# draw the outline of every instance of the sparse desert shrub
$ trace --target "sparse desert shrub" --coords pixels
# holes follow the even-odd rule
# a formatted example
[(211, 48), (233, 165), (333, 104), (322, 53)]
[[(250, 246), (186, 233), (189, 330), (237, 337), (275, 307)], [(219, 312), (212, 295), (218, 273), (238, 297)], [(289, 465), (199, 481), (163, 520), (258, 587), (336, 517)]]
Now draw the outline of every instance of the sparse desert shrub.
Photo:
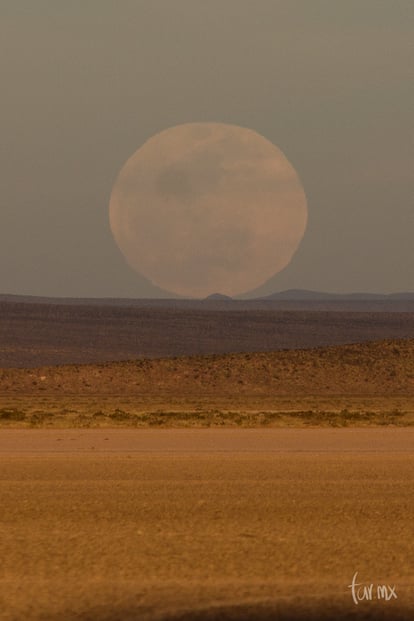
[(91, 419), (87, 416), (83, 414), (79, 414), (74, 420), (74, 426), (78, 426), (80, 427), (87, 428), (91, 426)]
[(15, 408), (2, 408), (0, 411), (0, 421), (21, 421), (25, 419), (25, 413), (22, 411)]
[(52, 412), (45, 410), (36, 410), (31, 413), (39, 415), (43, 417), (52, 417), (54, 416), (53, 412)]
[(44, 422), (48, 419), (52, 418), (54, 416), (52, 413), (43, 411), (37, 411), (32, 413), (29, 420), (30, 425), (35, 426), (42, 426)]
[(117, 408), (114, 412), (109, 414), (109, 418), (115, 421), (128, 421), (132, 420), (136, 418), (134, 415), (122, 410)]

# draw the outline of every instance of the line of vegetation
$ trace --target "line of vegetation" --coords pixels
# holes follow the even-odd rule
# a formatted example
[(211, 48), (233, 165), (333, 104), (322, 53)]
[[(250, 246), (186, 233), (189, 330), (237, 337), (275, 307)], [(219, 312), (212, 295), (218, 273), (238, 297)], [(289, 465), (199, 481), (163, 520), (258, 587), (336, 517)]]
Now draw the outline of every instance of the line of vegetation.
[(382, 412), (366, 411), (352, 411), (345, 409), (338, 411), (309, 410), (299, 411), (228, 411), (217, 409), (201, 411), (173, 411), (161, 410), (154, 412), (142, 412), (136, 413), (117, 408), (108, 412), (100, 410), (90, 413), (73, 411), (60, 413), (40, 410), (29, 412), (14, 408), (1, 408), (0, 413), (0, 427), (30, 427), (34, 428), (61, 427), (89, 427), (93, 428), (104, 427), (201, 427), (281, 427), (285, 426), (302, 427), (316, 426), (321, 427), (400, 426), (414, 426), (414, 419), (411, 414), (397, 409)]

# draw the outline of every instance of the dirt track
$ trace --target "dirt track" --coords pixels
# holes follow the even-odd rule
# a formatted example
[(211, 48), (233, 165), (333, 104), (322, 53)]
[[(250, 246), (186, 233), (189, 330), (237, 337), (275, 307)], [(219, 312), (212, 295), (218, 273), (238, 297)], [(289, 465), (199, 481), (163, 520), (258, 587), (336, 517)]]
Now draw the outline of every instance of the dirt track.
[[(0, 618), (6, 620), (65, 620), (230, 619), (326, 619), (331, 618), (410, 619), (414, 608), (414, 556), (412, 517), (414, 513), (414, 433), (408, 429), (323, 430), (3, 430), (0, 437), (1, 551)], [(398, 600), (353, 603), (348, 586), (357, 570), (359, 582), (395, 585)]]
[(239, 453), (248, 452), (257, 455), (270, 452), (284, 453), (299, 452), (346, 453), (344, 452), (359, 453), (369, 452), (378, 453), (414, 453), (414, 429), (385, 429), (381, 428), (369, 429), (269, 429), (265, 430), (259, 429), (242, 430), (238, 429), (167, 429), (163, 430), (99, 429), (19, 430), (13, 429), (0, 431), (0, 455), (8, 452), (25, 453), (76, 453), (80, 452), (129, 453), (222, 453)]

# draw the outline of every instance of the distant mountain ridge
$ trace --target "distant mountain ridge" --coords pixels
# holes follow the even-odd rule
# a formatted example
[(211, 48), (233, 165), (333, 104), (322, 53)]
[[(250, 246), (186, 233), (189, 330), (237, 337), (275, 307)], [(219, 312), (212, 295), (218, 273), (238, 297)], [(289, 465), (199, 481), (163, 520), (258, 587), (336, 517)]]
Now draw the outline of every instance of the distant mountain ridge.
[(388, 294), (374, 293), (334, 293), (297, 289), (292, 289), (274, 293), (257, 299), (277, 300), (296, 301), (328, 301), (333, 300), (344, 301), (348, 300), (353, 301), (394, 300), (405, 300), (414, 301), (414, 292), (401, 292)]
[(235, 298), (219, 293), (214, 293), (203, 299), (179, 298), (111, 298), (107, 297), (97, 298), (82, 298), (66, 297), (38, 296), (11, 294), (0, 294), (0, 302), (25, 303), (44, 303), (48, 304), (77, 305), (133, 305), (138, 304), (174, 305), (193, 303), (198, 305), (210, 302), (218, 302), (251, 303), (264, 301), (303, 302), (345, 302), (406, 301), (414, 302), (414, 292), (400, 292), (387, 294), (358, 292), (344, 293), (337, 293), (325, 292), (302, 289), (290, 289), (263, 296), (252, 298)]

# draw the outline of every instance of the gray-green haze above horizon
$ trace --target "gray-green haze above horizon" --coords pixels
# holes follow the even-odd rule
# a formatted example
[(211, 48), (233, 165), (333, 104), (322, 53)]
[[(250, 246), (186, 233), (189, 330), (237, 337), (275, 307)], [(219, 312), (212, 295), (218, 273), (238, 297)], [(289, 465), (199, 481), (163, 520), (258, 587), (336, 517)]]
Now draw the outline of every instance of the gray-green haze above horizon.
[(0, 154), (2, 193), (0, 212), (0, 293), (60, 296), (161, 296), (162, 292), (130, 268), (114, 242), (109, 229), (108, 202), (115, 179), (124, 162), (151, 136), (177, 124), (209, 121), (249, 127), (280, 148), (299, 174), (308, 200), (309, 219), (306, 234), (290, 264), (254, 294), (297, 288), (331, 291), (395, 292), (413, 289), (414, 271), (412, 240), (414, 236), (413, 175), (414, 146), (412, 120), (414, 94), (412, 29), (414, 5), (410, 0), (387, 2), (350, 0), (346, 2), (245, 0), (141, 0), (72, 2), (41, 0), (2, 1), (0, 7), (0, 69), (2, 77), (2, 147)]

